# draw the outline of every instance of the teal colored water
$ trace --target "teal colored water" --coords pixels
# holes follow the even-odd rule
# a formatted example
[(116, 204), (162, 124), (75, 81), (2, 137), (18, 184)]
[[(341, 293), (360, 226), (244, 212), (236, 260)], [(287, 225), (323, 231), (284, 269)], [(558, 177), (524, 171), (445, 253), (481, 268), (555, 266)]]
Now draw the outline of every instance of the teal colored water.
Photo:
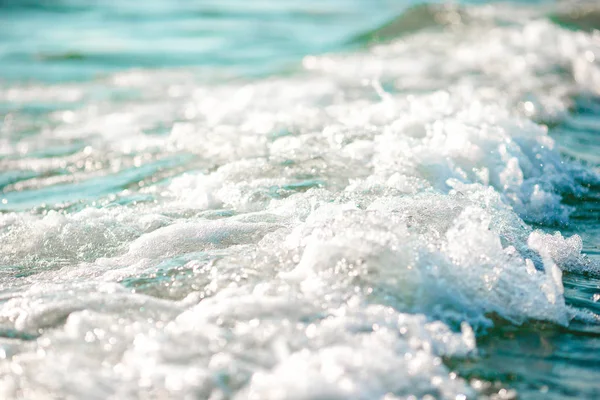
[(0, 0), (0, 398), (13, 399), (79, 398), (341, 399), (484, 398), (598, 398), (600, 371), (600, 8), (593, 2), (480, 2), (429, 3), (385, 0), (267, 1), (170, 1)]
[(0, 40), (1, 72), (4, 79), (63, 81), (88, 79), (126, 68), (164, 68), (190, 65), (212, 69), (222, 68), (236, 75), (266, 75), (283, 71), (287, 68), (297, 69), (298, 60), (305, 55), (340, 49), (353, 36), (381, 23), (391, 16), (395, 15), (411, 3), (380, 0), (374, 2), (334, 0), (298, 2), (288, 1), (279, 2), (215, 1), (193, 1), (173, 3), (169, 1), (153, 0), (141, 7), (136, 1), (109, 1), (98, 3), (83, 1), (42, 2), (38, 1), (3, 1), (0, 23), (3, 27)]

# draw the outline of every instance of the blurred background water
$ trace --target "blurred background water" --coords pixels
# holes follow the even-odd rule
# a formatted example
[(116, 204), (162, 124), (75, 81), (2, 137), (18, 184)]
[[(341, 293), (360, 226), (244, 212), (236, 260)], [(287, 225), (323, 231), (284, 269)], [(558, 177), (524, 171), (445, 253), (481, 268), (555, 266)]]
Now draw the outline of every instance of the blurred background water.
[(164, 68), (180, 66), (193, 66), (224, 69), (233, 74), (252, 76), (281, 72), (288, 68), (297, 68), (298, 62), (304, 55), (338, 50), (345, 47), (352, 37), (382, 23), (412, 3), (384, 0), (368, 1), (338, 0), (295, 2), (291, 1), (172, 1), (153, 0), (141, 5), (135, 1), (4, 1), (2, 3), (0, 42), (1, 73), (4, 80), (31, 80), (58, 81), (81, 80), (127, 68)]

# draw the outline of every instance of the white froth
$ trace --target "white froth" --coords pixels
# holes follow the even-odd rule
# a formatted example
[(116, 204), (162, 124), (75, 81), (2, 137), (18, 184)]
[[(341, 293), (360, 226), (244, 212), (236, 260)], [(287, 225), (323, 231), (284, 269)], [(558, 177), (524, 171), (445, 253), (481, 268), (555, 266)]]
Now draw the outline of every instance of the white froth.
[[(561, 157), (545, 126), (529, 120), (557, 121), (564, 116), (574, 94), (598, 90), (600, 50), (597, 35), (567, 31), (537, 18), (499, 23), (483, 9), (472, 9), (479, 22), (447, 32), (424, 31), (387, 44), (344, 55), (310, 56), (301, 76), (207, 86), (180, 72), (121, 73), (97, 84), (112, 88), (149, 88), (146, 101), (88, 102), (83, 108), (52, 116), (54, 122), (34, 138), (16, 144), (0, 142), (0, 153), (24, 156), (0, 159), (0, 166), (40, 175), (8, 187), (6, 208), (11, 208), (11, 195), (54, 186), (66, 170), (71, 184), (121, 175), (118, 195), (99, 195), (101, 207), (78, 208), (64, 199), (57, 211), (7, 212), (0, 215), (0, 283), (0, 330), (10, 338), (0, 341), (0, 397), (5, 398), (101, 398), (396, 399), (410, 396), (459, 399), (476, 396), (478, 391), (448, 369), (441, 359), (477, 357), (475, 335), (486, 333), (496, 317), (517, 324), (540, 319), (564, 326), (581, 315), (565, 305), (562, 272), (600, 274), (600, 268), (582, 254), (582, 238), (547, 234), (531, 228), (527, 223), (567, 225), (572, 208), (563, 204), (563, 196), (581, 196), (600, 180), (596, 171)], [(37, 97), (65, 101), (83, 100), (93, 89), (83, 84), (62, 90), (60, 86), (16, 88), (0, 91), (0, 99), (25, 102)], [(58, 140), (85, 139), (87, 146), (69, 155), (42, 159), (28, 154)], [(167, 158), (178, 166), (170, 176), (160, 168)], [(127, 175), (159, 162), (146, 176)], [(510, 19), (511, 13), (499, 9), (497, 19)], [(166, 127), (162, 134), (150, 132), (155, 126)]]

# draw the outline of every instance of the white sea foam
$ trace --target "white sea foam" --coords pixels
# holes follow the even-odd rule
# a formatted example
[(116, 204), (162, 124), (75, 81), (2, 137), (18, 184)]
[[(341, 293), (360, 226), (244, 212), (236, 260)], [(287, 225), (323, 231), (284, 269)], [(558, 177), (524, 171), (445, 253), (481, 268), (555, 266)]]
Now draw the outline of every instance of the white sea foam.
[[(58, 211), (8, 212), (0, 215), (1, 264), (0, 330), (9, 338), (0, 340), (0, 392), (3, 398), (44, 399), (49, 393), (61, 398), (200, 398), (223, 399), (406, 398), (410, 395), (457, 399), (476, 396), (476, 390), (446, 367), (441, 358), (477, 357), (475, 334), (483, 334), (498, 317), (515, 324), (538, 319), (566, 326), (579, 313), (565, 305), (561, 271), (598, 273), (598, 266), (581, 254), (582, 239), (533, 230), (527, 223), (567, 225), (572, 208), (561, 203), (564, 195), (584, 195), (599, 178), (592, 169), (561, 157), (545, 126), (528, 120), (558, 121), (566, 112), (574, 94), (596, 90), (600, 44), (594, 34), (567, 31), (538, 18), (497, 23), (512, 16), (503, 9), (473, 8), (479, 22), (448, 32), (423, 31), (384, 45), (348, 54), (306, 57), (300, 76), (225, 85), (203, 85), (181, 72), (127, 72), (93, 84), (10, 89), (0, 97), (22, 101), (38, 96), (65, 101), (89, 99), (83, 108), (53, 115), (48, 129), (17, 144), (0, 142), (2, 154), (24, 155), (0, 160), (7, 170), (36, 171), (36, 176), (7, 187), (8, 208), (17, 190), (52, 188), (59, 170), (69, 171), (72, 185), (105, 178), (172, 157), (186, 161), (173, 178), (158, 167), (125, 183), (134, 185), (114, 195), (98, 195), (98, 203), (111, 206), (78, 210), (64, 198)], [(101, 103), (92, 96), (97, 87), (149, 89), (145, 99)], [(41, 159), (29, 154), (59, 139), (85, 138), (86, 146), (67, 155)], [(146, 130), (167, 126), (161, 135)]]

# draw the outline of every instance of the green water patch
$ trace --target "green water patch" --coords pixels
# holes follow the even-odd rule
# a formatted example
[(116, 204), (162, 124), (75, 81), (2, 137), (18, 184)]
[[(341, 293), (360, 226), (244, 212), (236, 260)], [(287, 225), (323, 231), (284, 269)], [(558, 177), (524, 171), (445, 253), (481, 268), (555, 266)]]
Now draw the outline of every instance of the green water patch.
[(31, 190), (13, 191), (1, 194), (0, 211), (26, 210), (43, 205), (68, 204), (84, 201), (95, 201), (109, 195), (118, 193), (145, 180), (158, 174), (165, 170), (171, 170), (189, 161), (189, 157), (180, 156), (174, 157), (169, 157), (137, 167), (126, 169), (114, 174), (109, 174), (77, 182), (54, 185)]
[[(540, 321), (531, 321), (519, 326), (495, 317), (494, 327), (477, 338), (477, 355), (465, 360), (445, 359), (447, 366), (488, 395), (502, 393), (510, 398), (511, 390), (516, 390), (518, 398), (531, 399), (600, 398), (600, 388), (596, 383), (599, 376), (600, 366), (600, 317), (596, 322), (573, 320), (567, 327)], [(563, 277), (566, 303), (580, 312), (587, 313), (587, 320), (600, 312), (600, 278), (566, 273)]]
[(447, 361), (449, 366), (467, 380), (489, 382), (508, 389), (515, 389), (521, 398), (527, 399), (534, 398), (554, 399), (575, 398), (598, 398), (600, 391), (596, 383), (600, 366), (600, 329), (591, 332), (587, 329), (579, 329), (581, 325), (573, 323), (567, 328), (540, 322), (533, 322), (522, 326), (502, 325), (489, 332), (486, 336), (478, 338), (479, 357), (463, 361)]
[(24, 332), (9, 328), (4, 328), (0, 327), (0, 338), (17, 339), (27, 341), (31, 341), (37, 339), (40, 335), (35, 335), (31, 333)]
[(312, 188), (320, 188), (326, 185), (325, 181), (318, 179), (309, 179), (290, 183), (289, 184), (272, 186), (268, 189), (269, 197), (279, 199), (287, 197), (294, 193), (305, 192)]
[(42, 53), (38, 54), (36, 58), (40, 61), (61, 61), (65, 60), (74, 61), (78, 61), (86, 59), (86, 55), (82, 53), (74, 51), (69, 51), (62, 53), (48, 54)]
[[(600, 279), (597, 277), (583, 276), (576, 274), (569, 274), (564, 276), (563, 282), (565, 290), (565, 296), (568, 304), (579, 309), (588, 311), (600, 315)], [(600, 326), (598, 326), (598, 331), (600, 334)], [(598, 322), (600, 323), (600, 318)]]
[[(175, 257), (163, 260), (157, 265), (139, 274), (122, 279), (120, 283), (127, 288), (139, 293), (159, 298), (174, 300), (181, 300), (191, 292), (201, 290), (203, 297), (211, 295), (210, 289), (206, 288), (210, 283), (210, 279), (202, 274), (198, 269), (203, 270), (203, 266), (209, 269), (214, 262), (220, 258), (218, 252), (192, 252)], [(194, 265), (190, 266), (190, 261), (195, 261)]]
[(369, 44), (385, 42), (395, 39), (427, 29), (441, 29), (459, 25), (467, 22), (469, 18), (462, 8), (452, 4), (419, 4), (410, 7), (397, 17), (374, 29), (358, 35), (352, 39), (350, 43), (355, 44)]
[(4, 172), (0, 172), (0, 194), (4, 188), (9, 185), (25, 180), (37, 177), (39, 175), (32, 171), (6, 171)]
[(549, 15), (549, 19), (554, 23), (560, 26), (571, 30), (578, 31), (592, 32), (596, 30), (600, 30), (600, 8), (597, 3), (596, 5), (588, 4), (574, 6), (566, 11), (553, 13)]
[(550, 129), (550, 133), (556, 140), (560, 151), (569, 158), (579, 160), (589, 164), (593, 167), (600, 165), (600, 97), (589, 95), (580, 95), (573, 99), (573, 105), (568, 116), (559, 123)]

